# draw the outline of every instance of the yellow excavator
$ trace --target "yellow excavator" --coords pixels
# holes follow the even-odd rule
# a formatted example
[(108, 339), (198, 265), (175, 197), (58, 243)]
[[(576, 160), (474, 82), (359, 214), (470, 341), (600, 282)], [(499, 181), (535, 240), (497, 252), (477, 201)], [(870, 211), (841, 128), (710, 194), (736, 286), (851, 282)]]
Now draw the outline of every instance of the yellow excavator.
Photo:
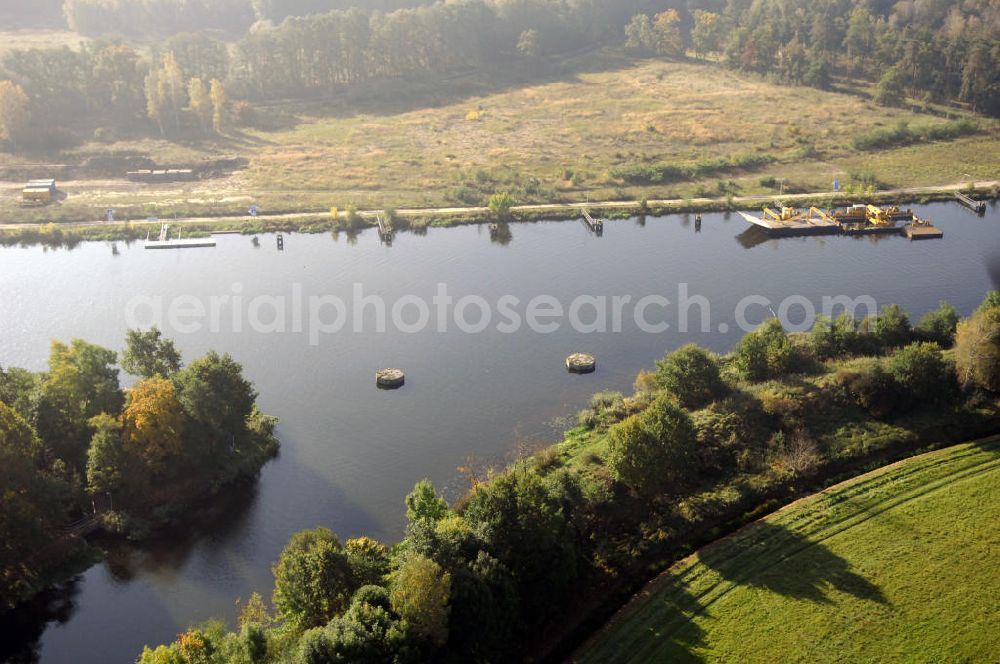
[(837, 223), (835, 219), (828, 213), (816, 207), (811, 207), (809, 211), (810, 217), (814, 214), (817, 216), (823, 221), (833, 224)]
[(887, 226), (893, 224), (893, 215), (899, 210), (896, 208), (880, 208), (874, 205), (869, 204), (867, 207), (867, 219), (872, 225), (879, 226)]
[(786, 222), (794, 220), (798, 217), (799, 214), (797, 209), (788, 207), (783, 207), (777, 212), (769, 208), (763, 208), (764, 219), (770, 218), (778, 222)]

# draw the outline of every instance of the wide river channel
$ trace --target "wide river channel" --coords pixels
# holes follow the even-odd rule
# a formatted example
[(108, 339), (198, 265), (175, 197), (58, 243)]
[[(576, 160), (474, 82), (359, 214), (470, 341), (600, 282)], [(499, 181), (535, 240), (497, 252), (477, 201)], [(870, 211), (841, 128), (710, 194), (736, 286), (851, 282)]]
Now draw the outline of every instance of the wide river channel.
[[(213, 516), (201, 517), (167, 538), (138, 548), (116, 547), (110, 558), (0, 622), (0, 661), (99, 664), (132, 662), (145, 644), (167, 643), (188, 625), (214, 617), (234, 621), (234, 601), (256, 590), (270, 598), (271, 567), (292, 532), (324, 524), (344, 538), (365, 534), (390, 542), (401, 537), (405, 523), (403, 499), (418, 479), (429, 478), (454, 499), (466, 482), (458, 468), (502, 463), (519, 450), (556, 440), (596, 390), (630, 390), (635, 374), (672, 349), (692, 341), (725, 353), (742, 334), (741, 326), (778, 314), (798, 324), (810, 308), (822, 312), (826, 296), (900, 304), (916, 319), (946, 299), (967, 316), (990, 289), (1000, 287), (1000, 210), (993, 206), (982, 219), (953, 203), (916, 207), (946, 233), (943, 239), (913, 242), (901, 237), (817, 237), (770, 240), (755, 235), (739, 215), (672, 216), (610, 221), (599, 238), (579, 221), (513, 224), (494, 238), (486, 225), (401, 233), (386, 247), (372, 229), (356, 235), (285, 235), (281, 252), (274, 236), (218, 235), (216, 248), (146, 251), (141, 243), (83, 243), (72, 249), (0, 247), (0, 365), (44, 370), (51, 339), (81, 338), (120, 351), (128, 327), (157, 321), (189, 361), (211, 349), (232, 354), (258, 388), (261, 408), (280, 418), (281, 455), (265, 467), (255, 487), (233, 490)], [(570, 376), (562, 365), (567, 354), (588, 351), (599, 359), (596, 374)], [(381, 367), (402, 367), (408, 378), (403, 390), (377, 391), (373, 374)]]

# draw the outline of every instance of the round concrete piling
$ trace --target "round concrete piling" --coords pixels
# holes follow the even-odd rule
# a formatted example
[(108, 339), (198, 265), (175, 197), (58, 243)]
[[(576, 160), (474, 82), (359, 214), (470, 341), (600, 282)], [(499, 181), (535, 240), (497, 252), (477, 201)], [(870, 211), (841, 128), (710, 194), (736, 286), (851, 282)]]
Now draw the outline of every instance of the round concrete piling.
[(582, 353), (576, 353), (568, 357), (565, 362), (567, 369), (570, 373), (583, 374), (593, 373), (596, 369), (596, 360), (593, 355)]
[(389, 368), (380, 370), (376, 372), (376, 384), (379, 389), (392, 390), (397, 389), (403, 386), (405, 382), (405, 376), (404, 372), (398, 369)]

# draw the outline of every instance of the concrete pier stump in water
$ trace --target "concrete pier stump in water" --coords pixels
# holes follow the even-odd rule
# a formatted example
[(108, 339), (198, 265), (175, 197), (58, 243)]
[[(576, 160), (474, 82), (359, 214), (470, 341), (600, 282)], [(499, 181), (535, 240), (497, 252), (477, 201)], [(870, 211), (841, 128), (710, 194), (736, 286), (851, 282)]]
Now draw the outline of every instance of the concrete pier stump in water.
[(596, 369), (596, 360), (593, 355), (582, 353), (577, 353), (569, 356), (566, 360), (566, 366), (569, 372), (573, 373), (584, 374), (593, 373)]
[(397, 389), (403, 386), (405, 382), (405, 377), (404, 372), (398, 369), (389, 368), (380, 370), (376, 372), (376, 383), (378, 388), (388, 390)]

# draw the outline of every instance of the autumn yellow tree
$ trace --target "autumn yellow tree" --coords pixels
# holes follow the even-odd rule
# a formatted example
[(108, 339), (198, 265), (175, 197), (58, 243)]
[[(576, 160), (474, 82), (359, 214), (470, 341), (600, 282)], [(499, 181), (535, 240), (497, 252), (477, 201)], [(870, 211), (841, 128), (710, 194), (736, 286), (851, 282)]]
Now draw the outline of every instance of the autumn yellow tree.
[(654, 27), (657, 53), (666, 56), (675, 56), (683, 54), (684, 44), (680, 26), (680, 17), (676, 9), (671, 8), (655, 16)]
[(695, 11), (695, 24), (691, 32), (692, 47), (696, 54), (704, 55), (710, 53), (722, 51), (722, 41), (725, 28), (721, 15), (710, 11)]
[(188, 94), (190, 107), (197, 118), (202, 129), (206, 131), (213, 122), (213, 105), (208, 88), (201, 78), (193, 78), (189, 81), (188, 88)]
[(983, 307), (966, 320), (959, 323), (956, 336), (956, 367), (960, 381), (966, 388), (975, 386), (992, 391), (1000, 391), (1000, 307)]
[(0, 81), (0, 139), (8, 141), (16, 148), (19, 136), (25, 131), (29, 118), (29, 98), (22, 87), (8, 80)]
[(393, 581), (390, 597), (393, 609), (404, 619), (410, 623), (415, 632), (437, 645), (442, 645), (447, 641), (448, 635), (449, 604), (451, 591), (451, 576), (432, 560), (420, 555), (411, 555), (397, 572)]
[(174, 385), (170, 380), (158, 376), (138, 382), (129, 393), (123, 417), (125, 445), (127, 450), (142, 460), (145, 465), (155, 472), (161, 471), (170, 458), (178, 455), (181, 451), (185, 417), (183, 409), (176, 396)]
[(183, 72), (173, 52), (168, 52), (163, 58), (162, 75), (170, 109), (174, 116), (175, 128), (180, 129), (180, 112), (186, 104), (186, 88)]
[(213, 127), (215, 131), (220, 133), (225, 129), (226, 123), (226, 106), (227, 100), (225, 88), (219, 80), (213, 79), (211, 82), (211, 88), (210, 93), (213, 116)]
[(177, 130), (180, 126), (180, 113), (186, 104), (186, 97), (187, 89), (184, 82), (183, 72), (172, 52), (168, 52), (162, 59), (162, 65), (151, 69), (145, 80), (145, 89), (148, 117), (156, 122), (163, 134), (166, 119), (172, 117)]
[(145, 86), (146, 106), (147, 116), (157, 124), (161, 134), (165, 133), (164, 121), (167, 111), (167, 99), (166, 84), (160, 69), (152, 68), (145, 78)]

